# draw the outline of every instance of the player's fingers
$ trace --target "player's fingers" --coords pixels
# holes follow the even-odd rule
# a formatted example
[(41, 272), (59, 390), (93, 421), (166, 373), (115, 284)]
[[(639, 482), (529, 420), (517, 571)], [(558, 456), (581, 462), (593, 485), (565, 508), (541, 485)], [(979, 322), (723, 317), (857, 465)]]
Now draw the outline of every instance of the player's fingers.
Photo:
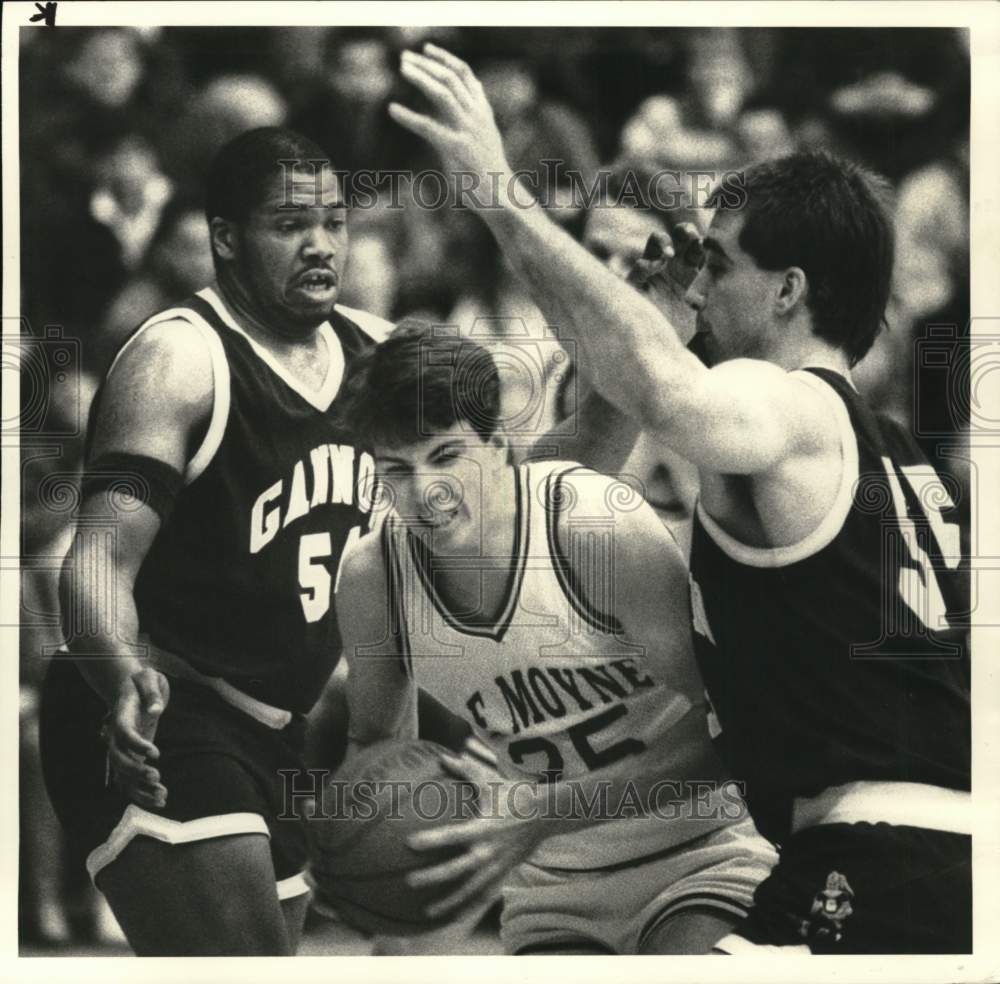
[(465, 905), (470, 901), (482, 895), (492, 887), (504, 873), (497, 867), (491, 865), (480, 869), (478, 873), (472, 876), (454, 892), (427, 906), (426, 911), (429, 918), (436, 918)]
[(388, 111), (391, 118), (400, 125), (435, 145), (439, 145), (450, 137), (450, 132), (446, 128), (430, 117), (416, 112), (396, 102), (391, 102), (388, 107)]
[(483, 825), (492, 821), (476, 819), (446, 825), (433, 829), (418, 831), (407, 838), (408, 845), (415, 850), (421, 851), (464, 844), (479, 840), (490, 828)]
[(468, 88), (474, 91), (482, 91), (481, 85), (471, 68), (465, 61), (444, 49), (429, 42), (424, 45), (424, 52), (428, 57), (436, 59), (451, 69), (463, 80)]
[(409, 872), (406, 876), (406, 881), (408, 885), (414, 888), (446, 882), (468, 875), (472, 875), (479, 867), (481, 862), (477, 852), (469, 851), (439, 864)]
[(110, 748), (109, 753), (109, 763), (116, 782), (124, 789), (130, 792), (137, 791), (150, 796), (155, 796), (159, 789), (165, 791), (157, 771), (128, 755), (124, 755), (115, 748)]
[(438, 754), (440, 761), (447, 771), (457, 778), (465, 779), (482, 791), (488, 788), (488, 782), (496, 777), (496, 773), (490, 771), (488, 767), (468, 754), (442, 753)]
[(642, 261), (654, 261), (661, 260), (667, 256), (673, 255), (673, 245), (670, 236), (665, 232), (654, 232), (649, 235), (641, 260)]
[(685, 263), (692, 266), (700, 266), (704, 253), (700, 231), (693, 223), (685, 222), (672, 227), (671, 234), (675, 250)]
[(145, 808), (162, 808), (166, 805), (167, 797), (166, 788), (160, 785), (147, 789), (142, 787), (119, 783), (122, 792), (128, 799)]
[(169, 684), (165, 675), (155, 670), (145, 670), (135, 675), (133, 679), (144, 713), (155, 715), (161, 714), (166, 707), (169, 700)]
[(452, 94), (459, 105), (467, 107), (472, 103), (471, 95), (462, 78), (449, 66), (426, 56), (411, 52), (404, 52), (403, 56), (407, 62), (414, 64), (425, 71), (448, 89)]
[(415, 56), (408, 52), (404, 52), (400, 70), (402, 75), (415, 86), (428, 98), (438, 111), (452, 119), (456, 119), (461, 112), (462, 108), (452, 91), (448, 87), (433, 76), (428, 69), (415, 60), (421, 56)]
[(155, 745), (140, 733), (126, 711), (116, 717), (114, 732), (115, 742), (125, 752), (142, 757), (159, 758), (159, 752)]

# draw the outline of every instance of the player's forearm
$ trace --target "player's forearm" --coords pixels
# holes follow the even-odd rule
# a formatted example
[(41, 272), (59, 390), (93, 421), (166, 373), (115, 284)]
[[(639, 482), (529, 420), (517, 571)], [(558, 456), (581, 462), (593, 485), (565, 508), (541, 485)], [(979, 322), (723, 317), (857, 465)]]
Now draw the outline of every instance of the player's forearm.
[(592, 391), (583, 401), (576, 412), (541, 438), (532, 450), (532, 459), (554, 458), (578, 462), (602, 474), (617, 474), (625, 464), (639, 436), (640, 428), (636, 420), (609, 402), (596, 391)]
[(672, 383), (700, 366), (685, 348), (670, 323), (648, 299), (625, 284), (552, 222), (537, 204), (528, 205), (528, 192), (518, 184), (508, 196), (505, 181), (501, 181), (500, 207), (480, 211), (511, 264), (528, 283), (541, 309), (552, 308), (565, 312), (566, 333), (575, 343), (585, 371), (603, 397), (647, 426), (657, 426), (666, 413), (661, 404), (669, 400)]
[(73, 549), (64, 562), (59, 591), (61, 615), (66, 645), (88, 683), (109, 706), (115, 702), (123, 681), (144, 668), (139, 656), (139, 626), (131, 579), (109, 568), (106, 557), (95, 557), (89, 548)]

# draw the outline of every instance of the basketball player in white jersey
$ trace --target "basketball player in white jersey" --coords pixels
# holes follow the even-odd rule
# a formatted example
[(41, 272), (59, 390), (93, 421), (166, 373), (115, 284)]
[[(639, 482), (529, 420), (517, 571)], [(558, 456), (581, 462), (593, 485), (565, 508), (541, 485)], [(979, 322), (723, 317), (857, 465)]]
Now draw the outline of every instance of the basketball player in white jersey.
[[(648, 505), (625, 484), (566, 461), (511, 465), (508, 444), (498, 424), (499, 377), (489, 352), (467, 340), (406, 321), (357, 365), (343, 410), (373, 445), (379, 482), (394, 506), (379, 532), (365, 537), (347, 555), (335, 601), (349, 664), (350, 736), (355, 749), (388, 737), (414, 735), (414, 706), (419, 686), (466, 720), (494, 754), (503, 777), (521, 783), (516, 818), (483, 817), (458, 830), (466, 849), (457, 859), (415, 876), (425, 882), (463, 877), (461, 888), (438, 906), (445, 911), (480, 897), (517, 865), (503, 887), (502, 939), (508, 952), (705, 952), (736, 923), (776, 856), (747, 819), (736, 787), (728, 784), (710, 745), (701, 680), (694, 666), (687, 620), (687, 580), (681, 553)], [(632, 811), (597, 824), (573, 795), (591, 797), (604, 781), (610, 815), (632, 788)], [(652, 803), (652, 815), (635, 815), (636, 794)]]

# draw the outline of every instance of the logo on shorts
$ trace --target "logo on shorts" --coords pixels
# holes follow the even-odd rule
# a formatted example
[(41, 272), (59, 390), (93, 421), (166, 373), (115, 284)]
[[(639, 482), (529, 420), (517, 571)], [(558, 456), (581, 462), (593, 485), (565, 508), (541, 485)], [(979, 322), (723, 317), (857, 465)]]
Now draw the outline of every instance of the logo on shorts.
[(810, 912), (810, 918), (800, 921), (799, 932), (802, 937), (810, 941), (821, 940), (838, 943), (842, 937), (843, 924), (853, 911), (851, 903), (854, 898), (854, 893), (845, 876), (833, 870), (827, 877), (825, 887), (814, 896)]

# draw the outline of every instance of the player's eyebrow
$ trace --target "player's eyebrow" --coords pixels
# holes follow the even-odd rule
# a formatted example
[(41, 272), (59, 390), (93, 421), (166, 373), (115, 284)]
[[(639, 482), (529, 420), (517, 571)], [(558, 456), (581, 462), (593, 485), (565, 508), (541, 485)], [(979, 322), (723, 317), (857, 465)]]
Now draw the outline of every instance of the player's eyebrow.
[(718, 240), (710, 236), (706, 236), (702, 241), (702, 246), (706, 252), (711, 253), (724, 260), (730, 260), (730, 258)]
[(450, 439), (442, 442), (434, 447), (427, 456), (428, 461), (432, 460), (444, 452), (453, 451), (461, 452), (465, 450), (465, 442)]

